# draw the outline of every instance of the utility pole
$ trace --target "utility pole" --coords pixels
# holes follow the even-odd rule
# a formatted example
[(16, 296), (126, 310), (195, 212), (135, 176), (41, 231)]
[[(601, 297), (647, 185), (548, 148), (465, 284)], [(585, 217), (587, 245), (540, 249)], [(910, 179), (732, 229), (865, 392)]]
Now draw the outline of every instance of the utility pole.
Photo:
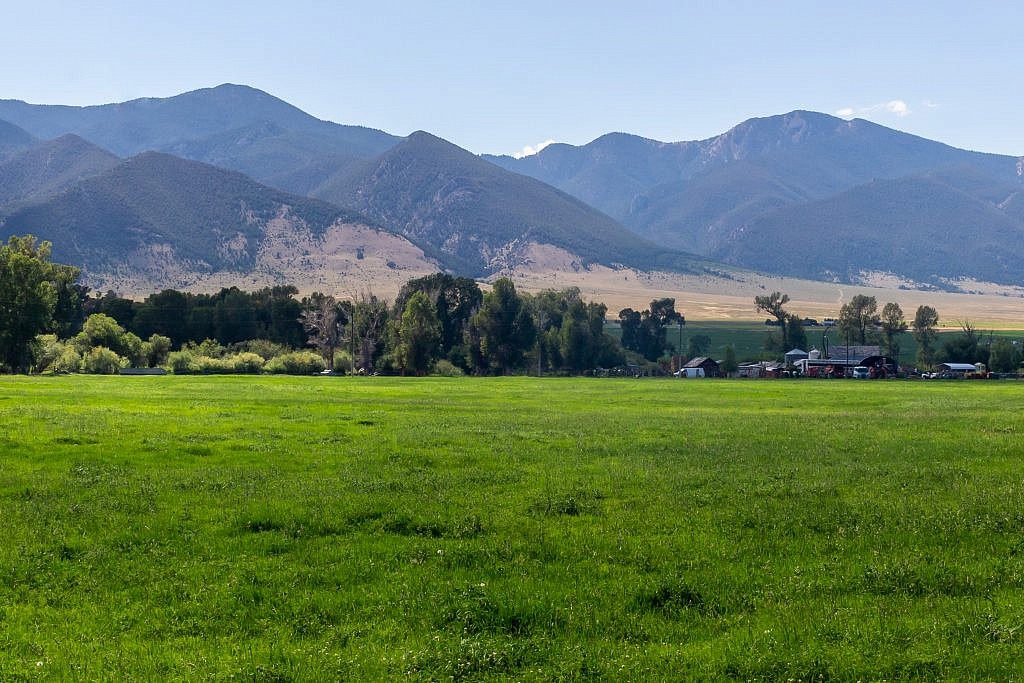
[(685, 317), (680, 313), (678, 316), (678, 346), (677, 350), (679, 358), (680, 371), (683, 365), (682, 358), (683, 354), (682, 339), (683, 327), (685, 324)]
[(846, 342), (845, 353), (846, 357), (845, 361), (844, 376), (850, 372), (849, 363), (850, 330), (847, 328), (846, 335)]
[(352, 306), (352, 311), (350, 325), (351, 362), (350, 367), (350, 374), (354, 376), (356, 373), (356, 303), (353, 299)]
[(546, 313), (542, 310), (538, 310), (537, 317), (538, 322), (537, 337), (537, 350), (538, 362), (537, 369), (538, 377), (542, 377), (543, 334), (546, 321)]

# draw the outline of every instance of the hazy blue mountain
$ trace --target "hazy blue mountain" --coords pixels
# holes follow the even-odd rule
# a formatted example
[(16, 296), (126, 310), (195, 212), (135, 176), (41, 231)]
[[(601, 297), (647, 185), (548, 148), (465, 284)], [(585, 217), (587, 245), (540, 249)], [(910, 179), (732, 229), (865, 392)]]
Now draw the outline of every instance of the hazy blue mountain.
[[(735, 265), (797, 275), (855, 280), (862, 271), (887, 270), (925, 281), (963, 275), (1024, 283), (1012, 256), (997, 256), (999, 240), (1014, 238), (1024, 218), (1024, 159), (962, 150), (867, 122), (802, 111), (746, 121), (720, 135), (705, 140), (667, 143), (615, 132), (580, 147), (555, 143), (529, 158), (479, 157), (424, 132), (400, 139), (377, 130), (322, 121), (270, 95), (246, 86), (225, 85), (175, 96), (88, 107), (33, 105), (11, 100), (0, 101), (0, 203), (15, 222), (33, 210), (46, 227), (65, 226), (67, 237), (90, 236), (80, 243), (113, 248), (132, 233), (116, 226), (145, 225), (140, 234), (172, 232), (190, 258), (199, 258), (233, 229), (249, 247), (257, 243), (237, 222), (237, 197), (282, 193), (274, 206), (306, 206), (292, 195), (307, 195), (361, 212), (409, 239), (456, 272), (483, 275), (530, 261), (532, 244), (559, 247), (585, 264), (620, 264), (641, 269), (704, 269), (696, 255), (725, 259)], [(169, 156), (140, 157), (103, 174), (106, 185), (79, 181), (114, 166), (116, 159), (93, 144), (124, 156), (151, 149), (217, 166), (176, 166)], [(942, 234), (972, 239), (974, 247), (945, 250)], [(34, 199), (69, 187), (73, 189), (46, 203)], [(196, 193), (198, 206), (188, 206), (180, 188)], [(891, 251), (878, 251), (875, 240), (889, 239)], [(14, 213), (12, 202), (36, 202)], [(43, 144), (37, 140), (75, 134)], [(73, 191), (87, 192), (70, 204)], [(246, 173), (222, 175), (218, 168)], [(216, 194), (224, 188), (235, 200)]]
[(29, 232), (54, 243), (54, 259), (97, 269), (120, 264), (153, 246), (168, 250), (178, 261), (187, 261), (197, 269), (213, 271), (225, 268), (245, 269), (253, 264), (269, 222), (279, 217), (319, 234), (339, 220), (372, 225), (362, 216), (315, 199), (292, 195), (256, 183), (242, 174), (164, 154), (149, 152), (132, 158), (53, 197), (13, 210), (0, 224), (0, 237)]
[(8, 120), (40, 138), (51, 138), (71, 132), (124, 157), (151, 150), (164, 151), (245, 171), (257, 177), (272, 175), (308, 163), (318, 149), (327, 154), (345, 153), (350, 156), (365, 157), (377, 155), (397, 142), (398, 138), (378, 130), (357, 126), (347, 126), (320, 120), (277, 98), (251, 87), (227, 84), (216, 87), (198, 90), (167, 98), (144, 98), (122, 103), (82, 107), (30, 104), (15, 100), (0, 100), (0, 119)]
[(4, 120), (0, 120), (0, 159), (22, 150), (36, 143), (37, 139), (26, 131), (19, 127)]
[(515, 265), (520, 249), (532, 243), (558, 247), (580, 257), (584, 263), (622, 264), (647, 269), (659, 267), (692, 268), (695, 259), (675, 251), (659, 248), (629, 232), (607, 215), (542, 182), (507, 171), (451, 143), (424, 132), (418, 132), (377, 158), (353, 165), (329, 177), (309, 192), (313, 195), (339, 205), (352, 207), (398, 232), (458, 270), (478, 275)]
[(710, 254), (725, 261), (766, 271), (816, 279), (857, 280), (862, 271), (892, 272), (921, 282), (941, 283), (944, 278), (966, 277), (986, 281), (1013, 284), (1024, 284), (1024, 253), (1018, 247), (1024, 243), (1024, 222), (999, 206), (1019, 196), (1020, 188), (988, 181), (974, 169), (949, 169), (938, 172), (893, 180), (872, 181), (823, 200), (784, 207), (747, 223), (728, 239), (722, 241)]
[[(900, 223), (888, 226), (906, 246), (932, 265), (913, 270), (914, 276), (931, 275), (954, 263), (928, 245), (937, 233), (961, 229), (971, 221), (979, 234), (1005, 233), (1008, 221), (1019, 221), (1021, 201), (1012, 188), (1023, 189), (1021, 160), (1013, 157), (965, 151), (862, 120), (849, 121), (813, 112), (796, 111), (783, 115), (749, 120), (716, 137), (701, 141), (664, 143), (622, 134), (609, 134), (581, 147), (555, 144), (527, 158), (488, 157), (505, 168), (546, 181), (603, 210), (641, 236), (665, 247), (725, 258), (738, 265), (794, 274), (849, 278), (864, 270), (882, 269), (877, 260), (863, 259), (871, 250), (863, 247), (844, 255), (841, 240), (835, 243), (826, 264), (807, 263), (808, 253), (794, 252), (792, 258), (781, 256), (774, 235), (788, 242), (797, 231), (828, 235), (831, 229), (850, 230), (859, 225), (866, 234), (889, 223), (886, 216), (900, 215)], [(1014, 274), (1010, 268), (987, 268), (965, 251), (953, 270), (998, 274), (1002, 281), (1024, 282), (1024, 272)], [(909, 180), (893, 185), (882, 182), (928, 175), (929, 193)], [(894, 206), (896, 186), (918, 193), (901, 206)], [(927, 196), (944, 208), (940, 211), (919, 200)], [(892, 261), (906, 273), (903, 259)], [(840, 212), (833, 220), (826, 211)], [(975, 258), (987, 258), (981, 249)]]
[(66, 135), (53, 140), (36, 144), (20, 152), (0, 161), (0, 206), (11, 202), (28, 200), (53, 194), (72, 186), (83, 179), (103, 173), (120, 163), (120, 158), (74, 135)]
[(762, 192), (761, 179), (767, 177), (781, 183), (801, 196), (822, 198), (877, 178), (898, 178), (952, 165), (972, 166), (996, 178), (1008, 179), (1017, 176), (1017, 158), (969, 152), (858, 119), (850, 121), (814, 112), (796, 111), (783, 115), (748, 120), (721, 135), (703, 141), (664, 143), (621, 134), (605, 135), (584, 146), (552, 145), (535, 155), (518, 160), (507, 157), (487, 157), (505, 168), (546, 181), (601, 209), (643, 234), (649, 215), (665, 221), (675, 209), (680, 212), (680, 228), (692, 230), (698, 227), (683, 223), (693, 210), (678, 200), (690, 180), (712, 172), (720, 173), (716, 182), (740, 191), (749, 174), (755, 194)]

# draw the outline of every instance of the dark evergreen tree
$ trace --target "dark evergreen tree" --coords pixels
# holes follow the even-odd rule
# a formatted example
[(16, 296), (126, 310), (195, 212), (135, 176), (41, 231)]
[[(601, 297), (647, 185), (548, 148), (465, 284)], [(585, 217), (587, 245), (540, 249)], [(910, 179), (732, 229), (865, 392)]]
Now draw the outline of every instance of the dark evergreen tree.
[(486, 365), (480, 369), (504, 373), (522, 366), (526, 351), (532, 347), (536, 337), (536, 328), (530, 314), (521, 297), (517, 294), (513, 282), (507, 278), (501, 278), (494, 283), (492, 290), (485, 295), (480, 309), (471, 321), (479, 340), (479, 357)]

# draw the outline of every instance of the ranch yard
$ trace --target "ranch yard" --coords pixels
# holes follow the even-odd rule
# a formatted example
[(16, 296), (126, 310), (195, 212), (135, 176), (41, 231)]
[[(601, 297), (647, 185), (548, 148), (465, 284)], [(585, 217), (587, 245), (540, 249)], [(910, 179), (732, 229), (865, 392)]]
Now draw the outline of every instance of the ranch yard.
[(56, 377), (0, 377), (0, 681), (13, 680), (731, 680), (1019, 680), (1024, 673), (1024, 386), (1016, 382), (701, 381), (498, 378)]

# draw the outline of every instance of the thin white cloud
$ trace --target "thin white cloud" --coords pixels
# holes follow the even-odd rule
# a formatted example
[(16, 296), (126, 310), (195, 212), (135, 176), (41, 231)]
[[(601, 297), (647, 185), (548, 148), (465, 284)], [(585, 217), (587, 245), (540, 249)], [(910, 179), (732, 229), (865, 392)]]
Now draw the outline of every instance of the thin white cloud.
[(940, 105), (937, 103), (930, 100), (925, 100), (920, 104), (926, 108), (931, 109), (938, 108)]
[[(901, 118), (905, 117), (913, 113), (909, 106), (904, 100), (897, 99), (890, 101), (857, 108), (849, 106), (840, 109), (836, 111), (836, 115), (844, 118), (848, 118), (858, 115), (866, 115), (883, 112), (891, 114)], [(929, 107), (938, 106), (926, 102), (924, 106)]]
[(518, 159), (534, 155), (538, 153), (551, 144), (555, 143), (554, 139), (549, 139), (534, 145), (528, 145), (523, 147), (520, 151), (512, 153), (511, 157)]
[(884, 105), (885, 110), (899, 117), (904, 117), (910, 114), (911, 112), (906, 102), (902, 100), (892, 100)]

